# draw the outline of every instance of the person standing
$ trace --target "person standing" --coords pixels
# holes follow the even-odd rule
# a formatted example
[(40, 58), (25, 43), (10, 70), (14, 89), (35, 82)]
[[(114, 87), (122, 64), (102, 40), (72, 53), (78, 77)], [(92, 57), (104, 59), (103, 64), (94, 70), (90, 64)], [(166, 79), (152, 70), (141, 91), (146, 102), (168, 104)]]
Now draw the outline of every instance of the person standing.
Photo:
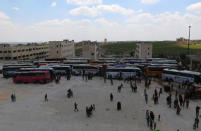
[(199, 118), (197, 116), (195, 119), (195, 128), (198, 128), (199, 122)]
[(150, 117), (149, 114), (149, 110), (146, 110), (146, 115), (147, 125), (149, 126)]
[(148, 102), (148, 96), (149, 95), (145, 94), (145, 99), (146, 105)]
[(158, 116), (158, 121), (160, 121), (160, 113)]
[(118, 101), (117, 104), (117, 110), (120, 111), (121, 109), (121, 102)]
[(189, 99), (186, 99), (186, 108), (190, 107), (189, 106)]
[(110, 100), (112, 103), (113, 99), (113, 95), (114, 94), (110, 93)]
[(95, 104), (91, 105), (93, 106), (93, 111), (95, 111)]
[(78, 109), (78, 105), (75, 101), (74, 106), (74, 112), (80, 111)]
[(200, 116), (199, 115), (200, 106), (199, 108), (199, 106), (196, 106), (196, 117)]

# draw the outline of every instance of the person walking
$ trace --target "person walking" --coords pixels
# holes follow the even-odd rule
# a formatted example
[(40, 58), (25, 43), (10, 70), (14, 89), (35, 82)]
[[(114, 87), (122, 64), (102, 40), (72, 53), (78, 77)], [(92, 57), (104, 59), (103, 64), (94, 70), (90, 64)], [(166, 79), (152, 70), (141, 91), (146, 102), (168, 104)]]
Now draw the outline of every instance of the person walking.
[(48, 101), (47, 94), (46, 92), (45, 97), (45, 102), (47, 102)]

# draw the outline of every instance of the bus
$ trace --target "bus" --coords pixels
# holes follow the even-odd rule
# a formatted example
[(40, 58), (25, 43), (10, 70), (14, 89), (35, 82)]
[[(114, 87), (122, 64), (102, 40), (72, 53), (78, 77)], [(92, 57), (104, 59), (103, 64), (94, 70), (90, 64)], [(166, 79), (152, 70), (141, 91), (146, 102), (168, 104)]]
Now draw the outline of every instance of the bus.
[(106, 70), (106, 77), (109, 78), (110, 78), (110, 76), (113, 78), (117, 79), (121, 78), (119, 79), (124, 79), (130, 77), (139, 77), (141, 73), (141, 72), (140, 68), (134, 67), (118, 67), (108, 66)]
[(146, 67), (146, 71), (147, 75), (152, 76), (161, 77), (163, 72), (163, 69), (167, 68), (174, 69), (179, 69), (180, 67), (178, 65), (174, 64), (162, 64), (160, 65), (156, 64), (152, 64)]
[(201, 74), (200, 72), (196, 72), (185, 70), (168, 69), (164, 69), (162, 75), (162, 79), (164, 80), (171, 81), (179, 83), (184, 83), (188, 82), (189, 83), (200, 83), (201, 81)]
[(51, 81), (51, 77), (48, 71), (29, 71), (27, 72), (18, 72), (14, 73), (13, 80), (14, 83), (47, 83)]
[(60, 65), (57, 65), (53, 66), (49, 66), (54, 69), (55, 74), (64, 75), (72, 73), (71, 72), (71, 67), (69, 66)]
[(3, 65), (2, 71), (4, 79), (5, 78), (7, 78), (12, 77), (15, 72), (20, 70), (20, 68), (31, 68), (36, 67), (31, 64), (14, 64), (10, 65), (6, 64), (7, 65)]
[(50, 67), (46, 68), (21, 68), (16, 72), (23, 72), (36, 71), (48, 71), (50, 73), (51, 79), (52, 81), (55, 77), (55, 72), (53, 68), (48, 68)]
[(100, 66), (97, 66), (85, 64), (79, 64), (77, 65), (73, 65), (72, 68), (72, 74), (75, 75), (82, 75), (83, 73), (84, 70), (85, 72), (85, 74), (92, 73), (94, 75), (98, 75), (100, 71)]
[(36, 65), (38, 67), (42, 66), (43, 65), (56, 64), (60, 63), (60, 61), (35, 61), (33, 62), (35, 66)]

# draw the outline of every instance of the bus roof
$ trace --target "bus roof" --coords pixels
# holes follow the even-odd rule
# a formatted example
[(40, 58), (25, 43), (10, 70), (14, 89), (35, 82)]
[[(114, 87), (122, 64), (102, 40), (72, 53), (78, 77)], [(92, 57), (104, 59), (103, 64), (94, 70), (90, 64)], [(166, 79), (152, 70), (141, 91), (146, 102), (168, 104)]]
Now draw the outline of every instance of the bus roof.
[(128, 69), (141, 70), (140, 68), (136, 67), (128, 67), (130, 66), (124, 67), (120, 67), (108, 66), (107, 70), (108, 69), (117, 69), (124, 70)]
[(183, 70), (169, 69), (164, 69), (164, 71), (168, 71), (175, 72), (188, 74), (197, 75), (201, 75), (201, 73), (200, 72), (196, 72), (187, 70)]
[(21, 74), (24, 73), (22, 74), (27, 73), (49, 73), (49, 71), (27, 71), (25, 72), (15, 72), (15, 74)]

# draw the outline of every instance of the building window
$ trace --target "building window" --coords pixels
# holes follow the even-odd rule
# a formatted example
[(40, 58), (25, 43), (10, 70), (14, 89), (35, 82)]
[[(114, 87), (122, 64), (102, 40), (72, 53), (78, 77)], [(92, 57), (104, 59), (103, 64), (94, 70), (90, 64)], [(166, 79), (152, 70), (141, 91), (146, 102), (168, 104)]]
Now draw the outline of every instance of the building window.
[(58, 55), (58, 50), (57, 53)]
[(7, 53), (7, 51), (4, 51), (4, 53)]

